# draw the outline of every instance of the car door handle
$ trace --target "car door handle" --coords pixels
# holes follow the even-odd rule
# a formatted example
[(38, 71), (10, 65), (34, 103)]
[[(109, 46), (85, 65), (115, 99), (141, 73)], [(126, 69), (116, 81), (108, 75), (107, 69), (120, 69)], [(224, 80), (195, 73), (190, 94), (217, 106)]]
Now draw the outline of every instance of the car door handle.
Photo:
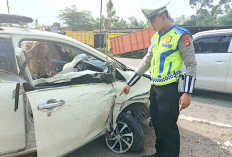
[(64, 105), (65, 103), (65, 101), (61, 100), (54, 99), (50, 99), (48, 100), (44, 103), (40, 104), (37, 104), (37, 108), (40, 110), (48, 109), (49, 110), (55, 111), (55, 109)]

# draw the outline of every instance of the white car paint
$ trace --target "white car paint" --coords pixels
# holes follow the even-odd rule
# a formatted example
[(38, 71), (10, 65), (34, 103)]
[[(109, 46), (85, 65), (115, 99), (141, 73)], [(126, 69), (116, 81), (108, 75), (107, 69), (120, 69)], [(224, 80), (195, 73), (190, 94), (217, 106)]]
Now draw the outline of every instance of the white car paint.
[(0, 92), (1, 90), (0, 98), (1, 102), (0, 117), (0, 137), (1, 135), (0, 144), (0, 154), (1, 156), (1, 152), (10, 153), (19, 151), (24, 149), (26, 145), (25, 142), (25, 123), (24, 114), (25, 114), (22, 96), (20, 98), (20, 104), (18, 112), (14, 112), (14, 99), (12, 99), (12, 94), (15, 89), (16, 85), (16, 82), (0, 80)]
[[(68, 86), (54, 89), (42, 90), (38, 90), (26, 93), (28, 97), (33, 111), (35, 128), (36, 139), (38, 156), (61, 156), (70, 151), (86, 143), (90, 140), (96, 136), (105, 129), (108, 125), (107, 120), (110, 110), (115, 99), (116, 91), (113, 87), (106, 84), (91, 84), (79, 86)], [(55, 99), (50, 96), (58, 98), (64, 101), (65, 103), (62, 109), (53, 113), (49, 117), (48, 113), (38, 109), (36, 105), (38, 101), (45, 99)]]
[[(19, 106), (17, 112), (14, 111), (14, 96), (12, 97), (17, 83), (21, 83), (21, 89), (25, 78), (30, 84), (34, 86), (44, 81), (43, 79), (33, 81), (27, 65), (23, 74), (24, 78), (8, 73), (4, 71), (0, 71), (0, 96), (3, 106), (0, 111), (0, 116), (2, 116), (0, 120), (1, 125), (0, 136), (0, 155), (9, 156), (21, 155), (33, 151), (37, 149), (38, 156), (59, 156), (64, 155), (84, 145), (100, 136), (105, 134), (111, 129), (115, 127), (118, 115), (126, 108), (135, 104), (147, 107), (149, 95), (150, 83), (149, 79), (142, 77), (140, 81), (133, 87), (131, 94), (120, 96), (119, 95), (126, 82), (118, 80), (110, 84), (102, 83), (92, 83), (77, 85), (73, 85), (35, 90), (26, 92), (20, 91)], [(47, 32), (28, 30), (5, 30), (0, 32), (0, 38), (11, 38), (14, 49), (14, 55), (16, 59), (17, 71), (18, 73), (26, 59), (22, 50), (19, 46), (20, 41), (27, 39), (32, 40), (37, 40), (54, 41), (76, 47), (85, 50), (95, 57), (100, 58), (106, 62), (114, 63), (113, 59), (95, 49), (77, 41), (65, 36)], [(77, 78), (87, 73), (91, 74), (95, 73), (90, 71), (74, 72), (66, 71), (61, 76), (56, 75), (52, 78), (46, 79), (45, 81), (66, 81), (70, 80), (70, 76)], [(62, 106), (58, 106), (59, 110), (51, 111), (45, 109), (41, 110), (38, 107), (38, 103), (45, 102), (50, 99), (61, 100), (65, 102)], [(125, 79), (128, 79), (133, 72), (129, 70), (123, 71), (118, 67), (117, 69)], [(34, 124), (30, 122), (28, 114), (30, 111), (29, 107), (32, 107)], [(55, 104), (49, 105), (57, 105), (54, 101), (50, 101)]]
[[(216, 37), (230, 37), (231, 39), (228, 49), (224, 52), (216, 53), (197, 53), (196, 51), (197, 68), (197, 72), (196, 89), (200, 89), (219, 92), (232, 93), (232, 29), (225, 29), (223, 30), (216, 30), (200, 32), (194, 35), (193, 34), (194, 44), (198, 41), (198, 40), (206, 38), (206, 39)], [(196, 50), (196, 46), (195, 44), (195, 48)]]

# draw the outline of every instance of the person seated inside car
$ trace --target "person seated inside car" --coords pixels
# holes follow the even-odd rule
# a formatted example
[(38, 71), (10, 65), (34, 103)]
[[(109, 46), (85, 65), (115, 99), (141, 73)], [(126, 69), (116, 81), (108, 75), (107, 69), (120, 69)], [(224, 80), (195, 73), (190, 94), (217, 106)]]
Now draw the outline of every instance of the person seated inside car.
[(71, 48), (67, 46), (58, 44), (56, 45), (55, 46), (59, 54), (61, 59), (65, 61), (71, 62), (74, 58), (70, 52), (71, 50)]
[[(52, 63), (51, 61), (52, 57), (48, 47), (46, 44), (46, 42), (34, 41), (29, 41), (24, 44), (23, 49), (26, 52), (26, 56), (31, 58), (28, 64), (33, 79), (43, 78), (47, 78), (55, 75), (55, 73), (52, 68)], [(50, 72), (48, 73), (47, 74), (46, 67), (46, 62), (47, 62)]]

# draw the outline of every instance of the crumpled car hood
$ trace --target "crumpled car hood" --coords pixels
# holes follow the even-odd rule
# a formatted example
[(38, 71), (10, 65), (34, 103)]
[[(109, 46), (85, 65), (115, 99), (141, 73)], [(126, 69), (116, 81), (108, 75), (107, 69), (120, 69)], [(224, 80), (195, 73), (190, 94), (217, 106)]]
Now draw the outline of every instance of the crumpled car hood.
[[(125, 94), (121, 94), (123, 95), (119, 96), (121, 92), (126, 84), (126, 82), (117, 82), (117, 96), (116, 103), (124, 103), (124, 102), (132, 100), (148, 98), (149, 97), (150, 87), (150, 80), (148, 78), (142, 77), (141, 77), (139, 81), (133, 86), (131, 87), (130, 91), (127, 95)], [(118, 69), (117, 69), (123, 76), (126, 80), (130, 80), (128, 79), (135, 73), (132, 71), (122, 71)]]
[(101, 72), (99, 72), (88, 70), (83, 71), (79, 72), (76, 72), (76, 69), (72, 68), (73, 69), (68, 69), (65, 71), (63, 71), (52, 77), (48, 78), (43, 78), (36, 80), (34, 80), (34, 84), (35, 86), (40, 84), (49, 83), (59, 83), (68, 82), (72, 80), (74, 78), (78, 78), (86, 75), (90, 75), (94, 77), (98, 77), (98, 74), (101, 74)]

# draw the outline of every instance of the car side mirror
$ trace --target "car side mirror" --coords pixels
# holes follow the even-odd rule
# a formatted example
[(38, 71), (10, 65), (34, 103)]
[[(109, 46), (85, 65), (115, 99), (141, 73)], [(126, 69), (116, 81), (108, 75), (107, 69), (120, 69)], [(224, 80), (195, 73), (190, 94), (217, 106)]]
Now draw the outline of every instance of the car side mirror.
[(114, 62), (106, 62), (103, 66), (103, 72), (100, 77), (100, 79), (104, 82), (108, 84), (114, 82), (115, 82), (115, 74), (116, 64), (115, 66)]
[(116, 68), (116, 64), (113, 62), (108, 61), (104, 63), (103, 66), (103, 72), (106, 73), (113, 73), (114, 75)]

